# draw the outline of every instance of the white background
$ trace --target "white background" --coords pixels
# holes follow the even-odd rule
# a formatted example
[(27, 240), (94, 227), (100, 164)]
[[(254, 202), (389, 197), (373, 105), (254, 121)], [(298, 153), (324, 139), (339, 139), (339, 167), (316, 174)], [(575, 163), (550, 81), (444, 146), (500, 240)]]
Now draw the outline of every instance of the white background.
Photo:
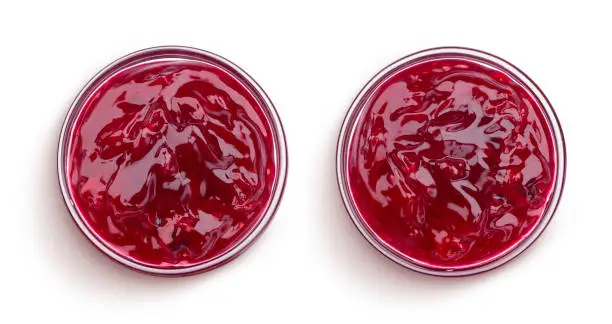
[[(612, 22), (609, 1), (550, 1), (399, 1), (394, 3), (378, 0), (365, 3), (322, 1), (243, 1), (140, 1), (42, 1), (38, 3), (14, 0), (0, 3), (0, 148), (0, 323), (260, 323), (510, 323), (529, 322), (610, 323), (612, 214), (610, 210), (612, 102)], [(100, 68), (128, 52), (156, 45), (188, 45), (212, 51), (232, 60), (255, 78), (274, 101), (286, 129), (290, 163), (287, 188), (278, 214), (260, 240), (238, 259), (214, 271), (186, 278), (156, 278), (126, 270), (97, 251), (76, 229), (63, 205), (56, 179), (56, 146), (63, 117), (76, 93)], [(348, 105), (367, 80), (388, 63), (417, 50), (444, 45), (468, 46), (494, 53), (516, 64), (539, 84), (556, 109), (565, 132), (569, 161), (565, 191), (553, 222), (537, 243), (519, 258), (493, 272), (461, 279), (435, 278), (407, 271), (378, 254), (356, 231), (345, 212), (337, 190), (334, 165), (336, 137)]]

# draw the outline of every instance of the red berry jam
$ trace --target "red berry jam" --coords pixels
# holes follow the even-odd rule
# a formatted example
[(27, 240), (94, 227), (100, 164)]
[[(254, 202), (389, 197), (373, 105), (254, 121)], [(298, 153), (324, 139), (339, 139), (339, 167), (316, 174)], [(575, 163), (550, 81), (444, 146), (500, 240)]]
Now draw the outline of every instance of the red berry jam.
[(270, 118), (270, 109), (234, 71), (206, 60), (171, 58), (146, 60), (124, 67), (104, 80), (89, 96), (81, 106), (70, 133), (66, 172), (70, 196), (87, 228), (113, 252), (137, 264), (161, 269), (185, 268), (206, 263), (228, 253), (244, 240), (258, 225), (270, 207), (272, 196), (279, 179), (278, 140)]
[(409, 64), (388, 74), (362, 102), (360, 116), (355, 122), (346, 158), (346, 169), (350, 195), (363, 222), (374, 235), (393, 251), (425, 267), (445, 270), (471, 267), (485, 263), (506, 253), (532, 233), (549, 206), (555, 185), (557, 169), (556, 149), (553, 132), (541, 103), (528, 88), (503, 69), (469, 57), (434, 56)]

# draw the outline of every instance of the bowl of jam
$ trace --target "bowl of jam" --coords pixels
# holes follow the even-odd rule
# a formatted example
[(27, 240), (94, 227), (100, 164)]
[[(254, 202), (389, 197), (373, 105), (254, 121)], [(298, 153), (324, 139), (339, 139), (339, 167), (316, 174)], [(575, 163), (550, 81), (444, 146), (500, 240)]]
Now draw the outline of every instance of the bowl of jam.
[(378, 251), (404, 267), (427, 274), (443, 276), (461, 276), (475, 274), (495, 268), (512, 259), (529, 247), (539, 236), (549, 223), (559, 202), (564, 182), (566, 158), (562, 131), (552, 106), (537, 85), (519, 69), (501, 58), (481, 51), (466, 48), (446, 47), (426, 50), (409, 55), (387, 66), (365, 85), (350, 107), (341, 129), (337, 154), (337, 173), (340, 192), (349, 215), (360, 232)]
[(128, 55), (112, 63), (97, 74), (80, 92), (70, 108), (61, 132), (58, 155), (59, 182), (65, 202), (77, 226), (96, 247), (114, 260), (133, 269), (156, 275), (185, 275), (209, 270), (230, 261), (246, 249), (268, 225), (277, 208), (283, 191), (287, 169), (286, 143), (279, 117), (271, 101), (258, 84), (238, 66), (215, 54), (194, 48), (165, 46), (146, 49)]

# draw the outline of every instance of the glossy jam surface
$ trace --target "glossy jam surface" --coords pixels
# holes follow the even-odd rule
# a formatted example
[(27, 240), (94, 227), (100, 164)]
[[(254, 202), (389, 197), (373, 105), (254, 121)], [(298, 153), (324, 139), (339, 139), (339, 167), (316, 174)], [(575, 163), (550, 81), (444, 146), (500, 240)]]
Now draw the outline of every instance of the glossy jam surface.
[(67, 170), (71, 194), (80, 213), (91, 230), (114, 251), (140, 264), (164, 268), (183, 267), (206, 262), (227, 252), (245, 237), (262, 218), (271, 198), (271, 192), (276, 175), (273, 132), (267, 115), (259, 102), (242, 82), (224, 69), (205, 62), (176, 59), (149, 62), (132, 66), (113, 75), (96, 89), (81, 109), (72, 132)]
[(502, 71), (469, 59), (457, 58), (433, 58), (407, 67), (384, 80), (366, 101), (349, 145), (347, 165), (350, 192), (364, 221), (372, 232), (397, 252), (428, 266), (447, 268), (475, 266), (502, 254), (530, 233), (544, 212), (552, 192), (556, 167), (554, 142), (543, 110), (531, 92)]

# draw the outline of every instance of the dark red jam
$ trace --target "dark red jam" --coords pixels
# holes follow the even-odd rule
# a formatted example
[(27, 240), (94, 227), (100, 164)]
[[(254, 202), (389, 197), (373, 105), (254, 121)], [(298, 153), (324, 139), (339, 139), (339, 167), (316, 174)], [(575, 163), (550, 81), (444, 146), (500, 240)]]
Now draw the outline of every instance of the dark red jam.
[(545, 211), (554, 186), (556, 166), (553, 136), (542, 107), (531, 91), (502, 70), (484, 65), (474, 60), (456, 58), (436, 58), (409, 65), (383, 81), (366, 102), (355, 129), (348, 153), (348, 177), (350, 192), (361, 216), (371, 231), (395, 251), (428, 266), (447, 268), (467, 267), (486, 262), (508, 251), (532, 231)]
[(206, 62), (175, 59), (152, 61), (131, 66), (113, 75), (95, 90), (83, 106), (75, 122), (71, 137), (67, 171), (71, 195), (79, 212), (92, 232), (115, 252), (137, 263), (158, 268), (186, 267), (207, 262), (229, 251), (245, 238), (260, 221), (270, 202), (277, 169), (274, 156), (274, 140), (270, 120), (260, 102), (238, 78), (224, 69)]

